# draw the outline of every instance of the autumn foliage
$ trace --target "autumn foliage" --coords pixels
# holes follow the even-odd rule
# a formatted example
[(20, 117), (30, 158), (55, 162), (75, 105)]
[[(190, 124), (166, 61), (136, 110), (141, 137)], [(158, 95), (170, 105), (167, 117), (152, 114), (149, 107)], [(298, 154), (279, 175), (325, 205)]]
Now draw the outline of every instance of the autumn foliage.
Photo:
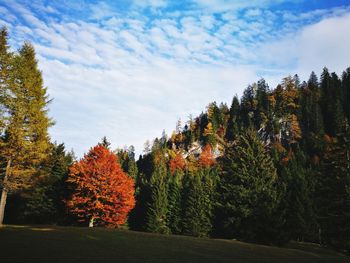
[(210, 144), (207, 144), (204, 148), (200, 156), (199, 161), (200, 166), (208, 168), (212, 166), (216, 163), (215, 156), (214, 156), (212, 148)]
[(171, 173), (172, 174), (174, 174), (176, 170), (184, 170), (186, 166), (186, 162), (181, 153), (178, 153), (170, 160), (169, 165)]
[(135, 204), (134, 193), (134, 182), (127, 174), (123, 172), (118, 162), (116, 155), (103, 146), (99, 145), (91, 149), (80, 161), (75, 163), (71, 168), (68, 180), (74, 187), (74, 192), (71, 197), (67, 202), (67, 206), (72, 213), (79, 217), (80, 221), (85, 222), (90, 222), (90, 225), (102, 225), (116, 227), (125, 223), (128, 214)]

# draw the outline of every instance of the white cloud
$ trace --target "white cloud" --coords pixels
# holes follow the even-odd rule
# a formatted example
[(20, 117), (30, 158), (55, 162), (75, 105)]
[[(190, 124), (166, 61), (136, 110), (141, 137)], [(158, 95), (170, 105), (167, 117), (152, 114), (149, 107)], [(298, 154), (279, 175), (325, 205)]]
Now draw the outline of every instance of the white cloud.
[(350, 23), (350, 12), (343, 15), (324, 19), (317, 23), (305, 27), (296, 33), (287, 35), (280, 40), (267, 44), (263, 44), (261, 49), (256, 53), (260, 55), (261, 60), (268, 64), (281, 69), (285, 72), (293, 70), (290, 74), (296, 73), (300, 75), (302, 79), (307, 79), (312, 71), (321, 72), (323, 67), (327, 66), (330, 70), (341, 74), (343, 70), (350, 66), (350, 53), (348, 49), (350, 45), (350, 37), (349, 33)]
[(305, 72), (311, 72), (312, 69), (319, 73), (323, 67), (326, 66), (332, 71), (340, 73), (348, 67), (350, 66), (350, 54), (349, 50), (350, 42), (350, 36), (349, 32), (350, 24), (350, 13), (339, 17), (330, 18), (323, 20), (317, 24), (306, 27), (302, 32), (300, 37), (300, 41), (298, 41), (299, 50), (298, 54), (298, 71)]

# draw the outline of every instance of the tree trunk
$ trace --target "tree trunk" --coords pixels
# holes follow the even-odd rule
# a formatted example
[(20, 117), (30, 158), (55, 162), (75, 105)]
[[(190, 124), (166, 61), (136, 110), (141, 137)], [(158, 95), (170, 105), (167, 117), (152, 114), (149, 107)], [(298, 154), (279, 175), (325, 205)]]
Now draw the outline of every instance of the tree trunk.
[(11, 159), (10, 159), (7, 164), (6, 168), (5, 175), (3, 182), (3, 187), (1, 196), (0, 207), (0, 227), (3, 226), (3, 222), (5, 210), (6, 203), (8, 191), (6, 184), (8, 180), (9, 175), (11, 166)]
[(6, 188), (3, 188), (1, 196), (0, 207), (0, 227), (4, 226), (3, 225), (4, 214), (5, 210), (7, 195), (8, 192)]
[(90, 220), (89, 225), (89, 227), (93, 227), (94, 225), (94, 218), (93, 216)]

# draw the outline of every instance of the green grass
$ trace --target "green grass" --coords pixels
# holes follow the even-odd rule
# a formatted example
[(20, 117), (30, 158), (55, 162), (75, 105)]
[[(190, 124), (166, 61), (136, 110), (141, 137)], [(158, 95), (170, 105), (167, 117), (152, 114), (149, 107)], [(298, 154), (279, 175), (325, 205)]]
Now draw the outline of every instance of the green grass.
[(246, 243), (228, 240), (203, 239), (180, 236), (169, 236), (129, 231), (98, 228), (88, 228), (43, 226), (6, 226), (0, 229), (0, 263), (33, 262), (61, 262), (65, 263), (74, 262), (94, 263), (107, 262), (121, 262), (125, 263), (132, 262), (191, 262), (210, 263), (221, 262), (270, 262), (291, 262), (295, 263), (306, 262), (310, 263), (315, 262), (350, 262), (350, 257), (310, 244), (293, 244), (293, 248), (280, 248)]

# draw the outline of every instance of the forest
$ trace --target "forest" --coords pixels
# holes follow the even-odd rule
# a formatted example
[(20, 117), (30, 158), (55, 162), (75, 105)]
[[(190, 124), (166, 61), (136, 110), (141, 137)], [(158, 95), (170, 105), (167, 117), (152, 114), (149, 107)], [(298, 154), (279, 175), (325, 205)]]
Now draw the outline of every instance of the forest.
[(47, 129), (55, 122), (48, 117), (48, 108), (51, 100), (43, 83), (42, 74), (38, 67), (34, 47), (27, 42), (16, 52), (10, 52), (7, 28), (2, 28), (0, 34), (0, 186), (1, 193), (0, 224), (40, 224), (117, 227), (156, 233), (235, 239), (255, 243), (283, 245), (291, 240), (312, 242), (350, 252), (350, 68), (345, 69), (341, 76), (324, 68), (319, 77), (312, 71), (308, 80), (302, 82), (297, 75), (284, 77), (278, 86), (272, 89), (263, 78), (246, 87), (241, 98), (234, 96), (231, 104), (211, 102), (199, 116), (189, 118), (185, 123), (177, 122), (175, 131), (169, 136), (165, 134), (146, 144), (142, 155), (136, 158), (134, 147), (113, 150), (105, 137), (79, 160), (60, 143), (52, 142)]

